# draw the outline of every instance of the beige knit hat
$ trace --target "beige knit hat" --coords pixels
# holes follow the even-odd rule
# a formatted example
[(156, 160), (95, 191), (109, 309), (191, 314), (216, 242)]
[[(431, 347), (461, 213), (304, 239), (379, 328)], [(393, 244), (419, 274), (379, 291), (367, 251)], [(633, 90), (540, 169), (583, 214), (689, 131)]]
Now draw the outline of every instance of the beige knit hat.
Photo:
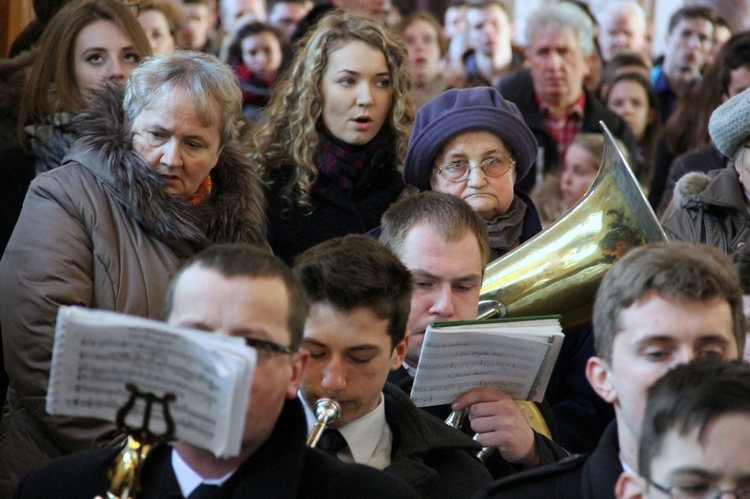
[(715, 109), (710, 118), (708, 129), (710, 135), (719, 151), (728, 158), (733, 158), (736, 152), (750, 136), (750, 88), (731, 98)]

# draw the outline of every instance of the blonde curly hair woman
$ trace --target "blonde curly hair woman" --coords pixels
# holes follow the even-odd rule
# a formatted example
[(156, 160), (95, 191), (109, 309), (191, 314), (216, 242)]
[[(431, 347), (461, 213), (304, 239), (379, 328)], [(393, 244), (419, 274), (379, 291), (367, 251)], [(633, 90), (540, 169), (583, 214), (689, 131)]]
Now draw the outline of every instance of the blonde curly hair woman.
[(290, 263), (297, 254), (321, 241), (349, 233), (363, 233), (379, 225), (380, 216), (391, 203), (397, 199), (403, 187), (398, 168), (403, 162), (414, 117), (406, 49), (376, 21), (345, 12), (334, 12), (322, 20), (303, 42), (286, 76), (279, 81), (266, 111), (267, 121), (254, 135), (250, 159), (259, 167), (267, 184), (269, 240), (274, 252)]

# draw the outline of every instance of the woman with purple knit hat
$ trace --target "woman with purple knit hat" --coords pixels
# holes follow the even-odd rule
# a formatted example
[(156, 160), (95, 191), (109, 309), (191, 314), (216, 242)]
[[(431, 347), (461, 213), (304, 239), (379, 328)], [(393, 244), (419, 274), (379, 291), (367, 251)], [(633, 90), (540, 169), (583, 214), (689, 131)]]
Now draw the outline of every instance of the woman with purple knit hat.
[[(403, 172), (405, 181), (422, 191), (435, 190), (462, 198), (485, 220), (490, 237), (491, 261), (517, 247), (541, 231), (539, 215), (531, 199), (514, 186), (531, 171), (537, 155), (537, 141), (516, 106), (491, 87), (448, 90), (419, 108), (410, 139)], [(547, 390), (545, 406), (549, 401), (561, 442), (566, 448), (589, 452), (595, 447), (598, 437), (613, 416), (612, 409), (594, 393), (584, 374), (585, 362), (594, 353), (592, 332), (589, 325), (566, 331), (566, 338)], [(548, 423), (553, 416), (545, 417)]]
[(490, 87), (473, 88), (448, 90), (424, 105), (419, 109), (411, 136), (403, 172), (405, 181), (421, 190), (436, 190), (462, 198), (486, 221), (490, 236), (491, 260), (498, 258), (541, 231), (541, 225), (536, 208), (527, 196), (513, 187), (530, 171), (537, 155), (537, 143), (532, 132), (527, 126), (515, 104), (505, 100), (496, 90)]

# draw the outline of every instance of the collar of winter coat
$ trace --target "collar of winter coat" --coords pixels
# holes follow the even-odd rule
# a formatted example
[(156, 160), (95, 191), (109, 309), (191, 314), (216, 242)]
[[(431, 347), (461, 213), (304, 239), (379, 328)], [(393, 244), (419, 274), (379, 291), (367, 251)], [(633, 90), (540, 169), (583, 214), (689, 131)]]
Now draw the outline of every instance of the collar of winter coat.
[(711, 171), (707, 174), (702, 172), (691, 172), (686, 174), (677, 182), (674, 192), (675, 203), (681, 208), (687, 208), (699, 204), (739, 210), (745, 210), (745, 200), (743, 191), (734, 168), (730, 165), (725, 168)]
[(109, 193), (123, 205), (129, 215), (134, 218), (147, 233), (163, 241), (190, 245), (196, 251), (212, 243), (245, 242), (267, 248), (265, 209), (265, 201), (260, 178), (242, 152), (239, 143), (233, 142), (224, 145), (216, 167), (211, 172), (213, 187), (211, 194), (198, 206), (192, 207), (183, 200), (166, 192), (164, 183), (159, 176), (132, 148), (132, 137), (122, 106), (123, 91), (119, 88), (109, 87), (96, 94), (91, 107), (77, 116), (74, 126), (79, 137), (63, 161), (63, 165), (70, 162), (78, 163), (90, 171), (109, 189)]

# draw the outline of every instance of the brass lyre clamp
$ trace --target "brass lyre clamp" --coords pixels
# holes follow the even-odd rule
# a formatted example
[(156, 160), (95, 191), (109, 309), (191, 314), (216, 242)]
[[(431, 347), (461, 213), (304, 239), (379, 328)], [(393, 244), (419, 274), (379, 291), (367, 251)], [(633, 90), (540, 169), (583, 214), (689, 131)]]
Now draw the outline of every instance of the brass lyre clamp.
[[(172, 392), (159, 397), (152, 393), (139, 391), (135, 384), (127, 383), (126, 388), (130, 393), (128, 400), (117, 412), (116, 421), (117, 426), (127, 437), (125, 444), (116, 457), (108, 473), (110, 487), (107, 493), (107, 499), (135, 499), (140, 490), (140, 472), (141, 466), (154, 443), (170, 441), (174, 436), (175, 425), (169, 409), (169, 404), (177, 399)], [(159, 434), (155, 433), (149, 429), (154, 404), (161, 406), (165, 427), (164, 432)], [(133, 409), (138, 399), (143, 399), (145, 404), (141, 426), (132, 426), (127, 424), (126, 419), (128, 415)]]

